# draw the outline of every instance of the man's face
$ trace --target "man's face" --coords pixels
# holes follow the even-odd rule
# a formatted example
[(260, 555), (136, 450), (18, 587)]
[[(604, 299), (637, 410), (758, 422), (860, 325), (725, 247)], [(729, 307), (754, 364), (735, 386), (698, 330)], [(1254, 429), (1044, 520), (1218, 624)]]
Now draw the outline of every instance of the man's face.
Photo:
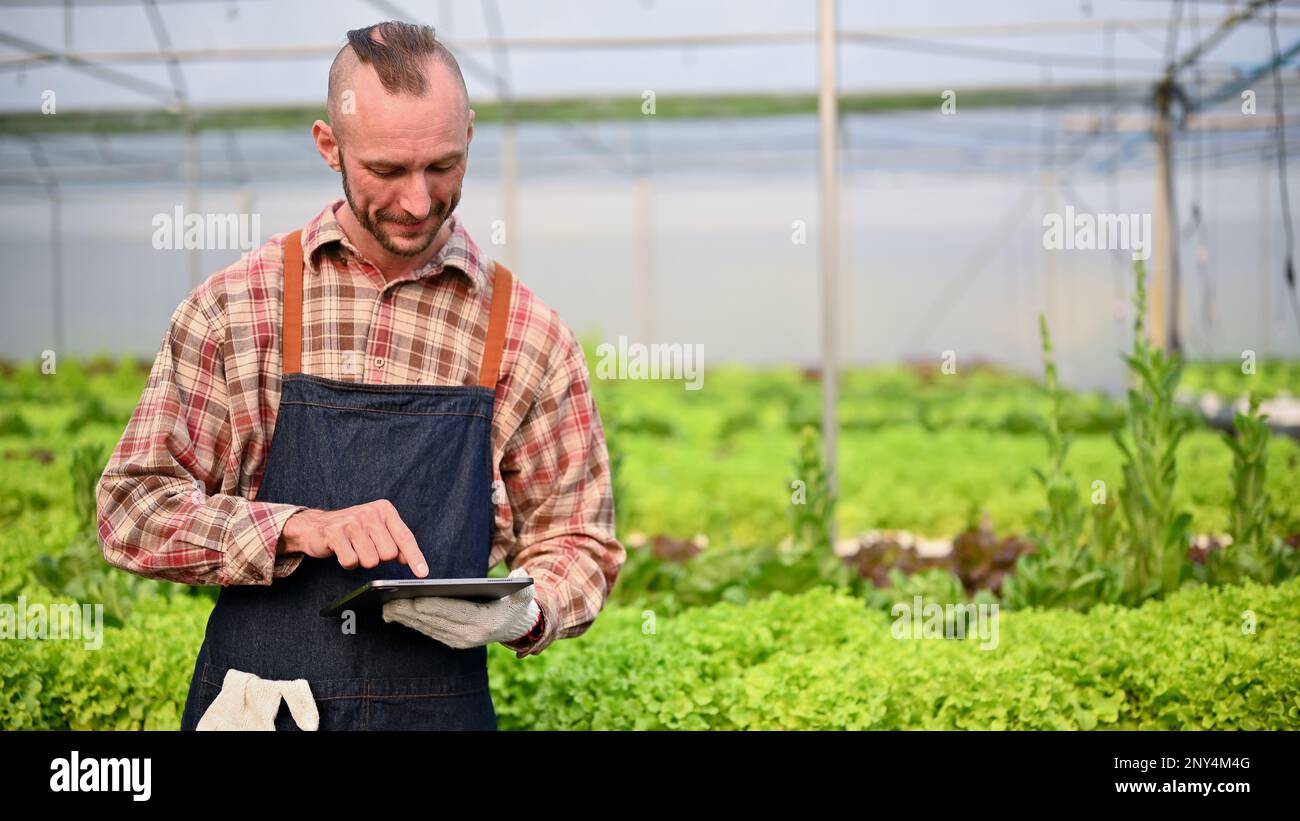
[(389, 252), (401, 256), (417, 256), (428, 248), (459, 203), (473, 129), (473, 112), (466, 112), (458, 87), (438, 64), (429, 65), (429, 92), (423, 97), (389, 95), (370, 66), (360, 66), (355, 74), (355, 113), (345, 113), (339, 154), (345, 197), (357, 221)]

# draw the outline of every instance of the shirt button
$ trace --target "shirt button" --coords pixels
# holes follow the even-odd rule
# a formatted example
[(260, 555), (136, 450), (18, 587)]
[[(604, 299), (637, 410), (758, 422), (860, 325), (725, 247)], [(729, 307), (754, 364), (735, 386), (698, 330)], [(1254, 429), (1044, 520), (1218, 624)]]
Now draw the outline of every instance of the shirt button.
[(377, 368), (383, 368), (385, 363), (384, 358), (376, 358), (374, 363)]

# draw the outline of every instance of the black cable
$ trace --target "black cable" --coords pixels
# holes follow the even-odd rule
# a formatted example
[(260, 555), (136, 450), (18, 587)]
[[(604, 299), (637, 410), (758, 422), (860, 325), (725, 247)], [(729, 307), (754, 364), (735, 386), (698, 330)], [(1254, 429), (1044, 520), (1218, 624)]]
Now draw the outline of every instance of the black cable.
[(1181, 25), (1181, 15), (1182, 7), (1181, 0), (1174, 0), (1166, 37), (1166, 61), (1169, 66), (1173, 67), (1176, 57), (1178, 36)]

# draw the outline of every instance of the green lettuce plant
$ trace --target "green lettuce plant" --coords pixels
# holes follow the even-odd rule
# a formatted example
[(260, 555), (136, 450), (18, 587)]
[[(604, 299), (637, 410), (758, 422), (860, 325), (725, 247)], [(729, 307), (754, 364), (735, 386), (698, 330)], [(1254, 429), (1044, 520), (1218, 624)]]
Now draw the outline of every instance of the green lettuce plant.
[[(724, 603), (651, 618), (640, 608), (610, 608), (581, 639), (553, 644), (544, 654), (519, 660), (503, 647), (488, 648), (494, 703), (504, 729), (1300, 729), (1300, 689), (1292, 649), (1300, 640), (1300, 579), (1280, 585), (1198, 586), (1137, 608), (1098, 606), (1085, 614), (1060, 608), (999, 612), (999, 644), (991, 651), (970, 640), (899, 640), (891, 634), (892, 617), (843, 592), (819, 587), (796, 596), (778, 594), (740, 606)], [(1252, 611), (1256, 629), (1244, 629), (1241, 613)]]

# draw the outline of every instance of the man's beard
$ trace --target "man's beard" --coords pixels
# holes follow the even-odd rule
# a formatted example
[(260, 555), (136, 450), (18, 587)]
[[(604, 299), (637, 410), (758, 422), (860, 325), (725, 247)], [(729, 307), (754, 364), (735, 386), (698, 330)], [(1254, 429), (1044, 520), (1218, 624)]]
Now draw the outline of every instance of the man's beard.
[(347, 202), (359, 224), (372, 235), (383, 248), (394, 255), (403, 256), (417, 256), (425, 251), (434, 242), (446, 221), (458, 206), (461, 196), (461, 188), (457, 190), (450, 207), (444, 213), (442, 202), (435, 206), (433, 217), (438, 219), (437, 223), (418, 246), (406, 246), (395, 243), (392, 238), (379, 227), (379, 223), (390, 222), (407, 225), (421, 221), (378, 213), (378, 222), (371, 220), (365, 209), (358, 208), (352, 197), (342, 150), (340, 146), (339, 151), (340, 166), (342, 170), (343, 188)]

